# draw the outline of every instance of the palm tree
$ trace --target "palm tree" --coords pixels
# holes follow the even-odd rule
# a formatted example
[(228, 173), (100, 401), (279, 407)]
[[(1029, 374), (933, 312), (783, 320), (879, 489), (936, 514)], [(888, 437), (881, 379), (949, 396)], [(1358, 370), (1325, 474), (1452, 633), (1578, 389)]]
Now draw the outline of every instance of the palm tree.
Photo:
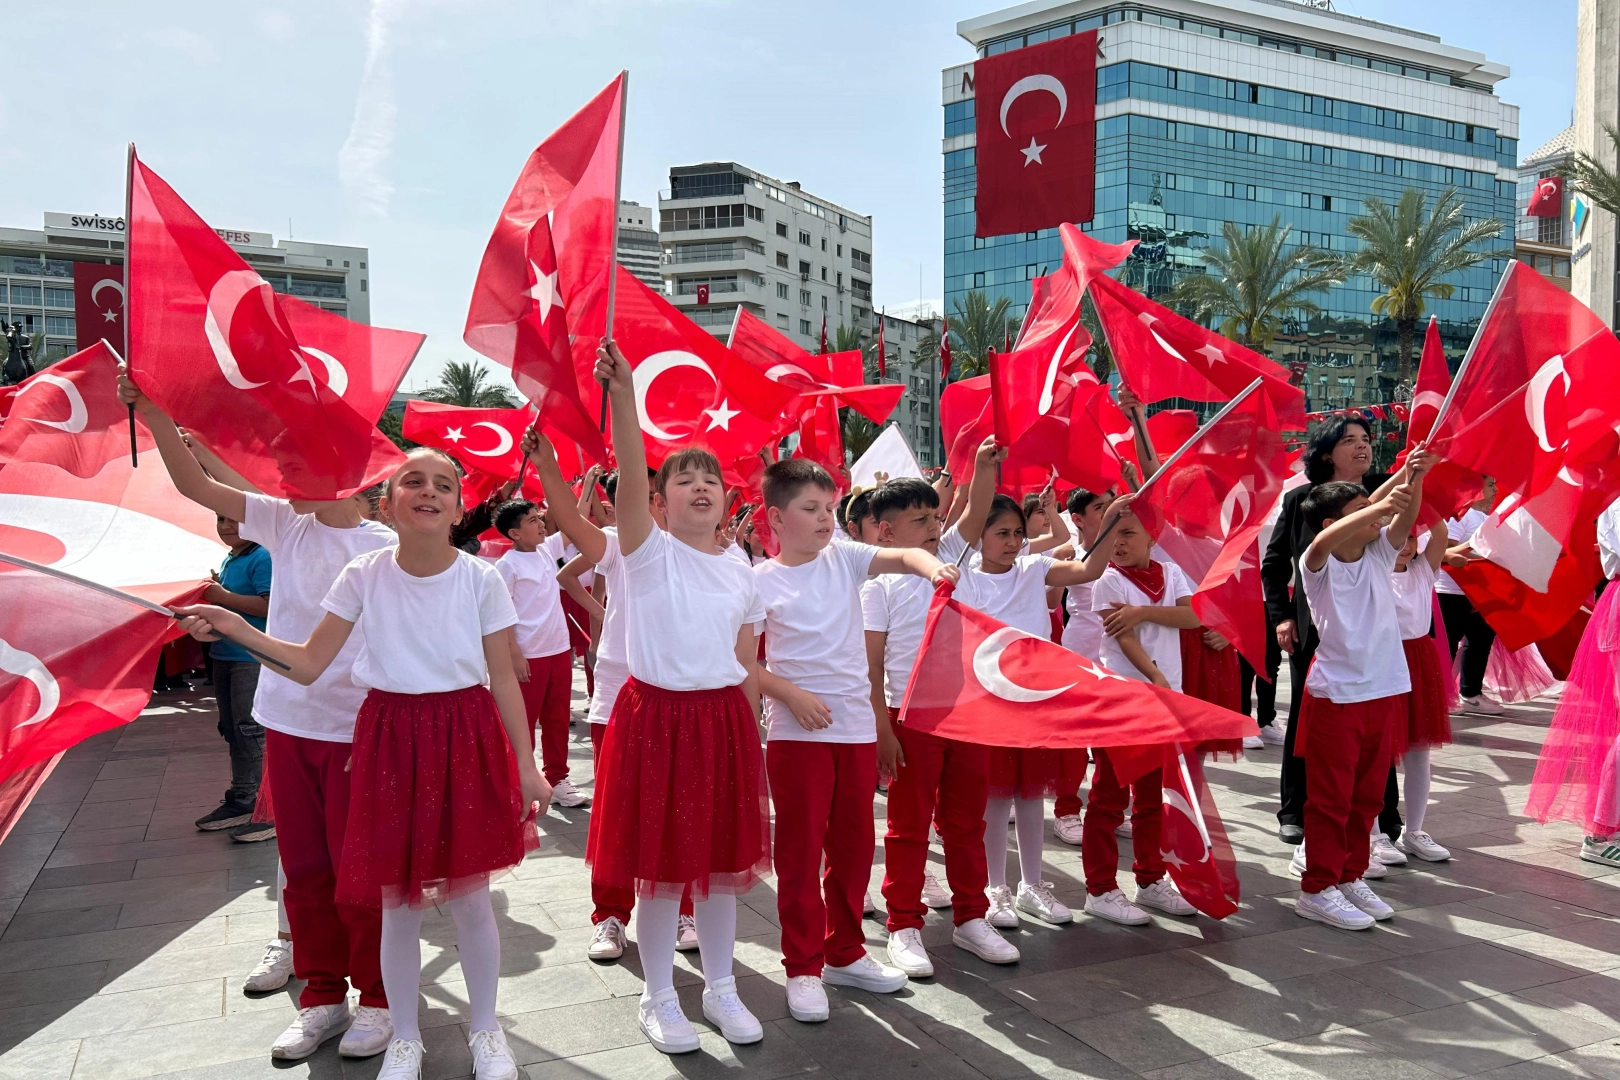
[(377, 428), (402, 450), (408, 450), (418, 445), (404, 437), (402, 431), (403, 412), (398, 412), (388, 409), (382, 414), (377, 423)]
[(1342, 261), (1343, 275), (1366, 274), (1383, 290), (1371, 303), (1371, 312), (1394, 321), (1398, 343), (1399, 382), (1411, 382), (1413, 345), (1427, 299), (1447, 300), (1455, 293), (1455, 285), (1439, 280), (1499, 254), (1482, 244), (1500, 235), (1503, 223), (1493, 218), (1469, 222), (1465, 216), (1466, 206), (1454, 186), (1437, 196), (1431, 213), (1425, 193), (1415, 188), (1406, 188), (1393, 207), (1374, 196), (1364, 200), (1365, 214), (1353, 217), (1347, 223), (1348, 232), (1360, 241), (1360, 250)]
[(1285, 318), (1312, 315), (1321, 309), (1308, 295), (1324, 291), (1344, 279), (1342, 271), (1318, 248), (1290, 243), (1292, 229), (1275, 216), (1269, 225), (1246, 229), (1236, 222), (1223, 223), (1223, 246), (1204, 250), (1201, 257), (1209, 272), (1184, 276), (1167, 296), (1172, 304), (1186, 306), (1198, 321), (1219, 320), (1218, 332), (1264, 353), (1270, 347)]
[[(1570, 180), (1573, 190), (1586, 196), (1597, 206), (1615, 215), (1620, 215), (1620, 174), (1588, 153), (1578, 151), (1561, 173)], [(1620, 129), (1604, 123), (1604, 129), (1620, 155)]]
[(971, 291), (954, 303), (954, 313), (951, 318), (951, 346), (955, 370), (950, 382), (988, 372), (988, 350), (1001, 348), (1009, 331), (1009, 298), (999, 296), (992, 304), (983, 292)]
[(472, 408), (516, 408), (519, 403), (511, 391), (500, 385), (490, 383), (490, 368), (477, 361), (448, 361), (437, 384), (422, 392), (423, 400)]
[(1106, 383), (1114, 369), (1114, 357), (1095, 307), (1089, 293), (1082, 296), (1081, 313), (1081, 323), (1092, 339), (1091, 354), (1091, 366), (1094, 373), (1099, 380)]

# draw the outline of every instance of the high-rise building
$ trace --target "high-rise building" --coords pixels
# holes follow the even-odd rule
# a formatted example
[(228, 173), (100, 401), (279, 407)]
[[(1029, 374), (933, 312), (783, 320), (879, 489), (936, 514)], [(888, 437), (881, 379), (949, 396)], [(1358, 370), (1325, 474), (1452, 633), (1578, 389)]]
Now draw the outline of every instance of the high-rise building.
[(1564, 130), (1522, 158), (1518, 174), (1514, 251), (1515, 257), (1567, 291), (1571, 287), (1570, 239), (1573, 230), (1570, 215), (1571, 193), (1565, 192), (1553, 216), (1529, 216), (1526, 212), (1540, 182), (1550, 177), (1558, 176), (1571, 159), (1574, 142), (1574, 126)]
[(664, 249), (662, 275), (672, 302), (698, 324), (722, 339), (728, 335), (738, 307), (743, 306), (806, 349), (817, 351), (824, 323), (830, 348), (840, 327), (868, 333), (872, 327), (872, 219), (805, 192), (797, 182), (783, 182), (731, 162), (672, 167), (669, 189), (660, 194), (658, 236)]
[[(914, 320), (881, 313), (877, 317), (882, 326), (886, 371), (883, 381), (901, 383), (907, 388), (889, 420), (897, 425), (912, 448), (919, 464), (925, 467), (941, 464), (937, 412), (940, 383), (937, 342), (944, 325), (938, 315), (923, 315)], [(869, 355), (867, 377), (876, 381), (875, 358)]]
[[(1620, 122), (1620, 0), (1577, 0), (1576, 76), (1572, 149), (1604, 162), (1614, 161), (1614, 146), (1605, 129)], [(1620, 234), (1614, 214), (1595, 213), (1588, 199), (1576, 196), (1585, 209), (1577, 207), (1571, 223), (1572, 294), (1609, 323), (1611, 329), (1620, 326), (1620, 291), (1615, 280), (1620, 272)]]
[[(1336, 253), (1354, 249), (1345, 224), (1372, 195), (1391, 203), (1412, 186), (1432, 197), (1453, 186), (1463, 198), (1468, 219), (1500, 219), (1505, 242), (1513, 235), (1519, 112), (1493, 90), (1509, 73), (1505, 66), (1427, 34), (1289, 0), (1067, 0), (1037, 0), (959, 23), (957, 30), (983, 57), (1098, 28), (1096, 213), (1087, 230), (1106, 242), (1141, 241), (1123, 271), (1125, 282), (1157, 298), (1183, 274), (1202, 272), (1201, 252), (1221, 242), (1222, 225), (1265, 226), (1275, 217), (1293, 228), (1292, 241)], [(1057, 230), (975, 239), (974, 101), (971, 64), (944, 69), (944, 259), (947, 311), (971, 289), (1008, 298), (1016, 315), (1027, 306), (1030, 280), (1061, 262)], [(1315, 298), (1321, 314), (1287, 321), (1270, 350), (1273, 359), (1303, 367), (1310, 409), (1390, 400), (1395, 395), (1395, 327), (1369, 312), (1376, 289), (1368, 279), (1355, 278)], [(1429, 302), (1449, 347), (1461, 352), (1483, 313), (1505, 261), (1497, 257), (1453, 276), (1453, 297)]]
[(644, 283), (661, 293), (664, 288), (660, 264), (661, 251), (656, 228), (653, 223), (651, 209), (633, 201), (620, 200), (618, 212), (618, 238), (616, 251), (618, 263)]

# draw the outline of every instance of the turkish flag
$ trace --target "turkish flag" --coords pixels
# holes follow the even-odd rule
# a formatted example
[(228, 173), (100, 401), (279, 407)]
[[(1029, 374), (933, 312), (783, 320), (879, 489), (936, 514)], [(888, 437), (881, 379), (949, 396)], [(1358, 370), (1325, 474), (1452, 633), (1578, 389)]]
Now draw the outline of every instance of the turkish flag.
[(1198, 414), (1194, 410), (1176, 409), (1164, 409), (1147, 418), (1145, 425), (1151, 443), (1158, 457), (1162, 460), (1186, 443), (1195, 435), (1200, 425)]
[(590, 357), (606, 331), (606, 294), (615, 257), (614, 243), (625, 74), (619, 76), (531, 152), (501, 211), (481, 261), (463, 335), (468, 347), (511, 369), (515, 383), (549, 423), (578, 443), (594, 460), (606, 462), (606, 448), (586, 396), (594, 404), (600, 391), (591, 386), (587, 368), (583, 378), (574, 362), (568, 339), (588, 339), (583, 350)]
[[(1451, 383), (1451, 378), (1435, 316), (1431, 316), (1426, 333), (1411, 404), (1407, 417), (1406, 445), (1395, 458), (1397, 467), (1403, 465), (1414, 448), (1422, 445), (1429, 436)], [(1478, 473), (1450, 461), (1441, 460), (1424, 476), (1422, 523), (1427, 526), (1455, 516), (1481, 496), (1483, 479)], [(1464, 538), (1453, 538), (1454, 544)]]
[[(5, 425), (0, 427), (0, 464), (15, 461), (46, 463), (80, 477), (93, 477), (114, 458), (129, 458), (128, 409), (117, 398), (118, 358), (105, 341), (98, 341), (90, 348), (77, 352), (18, 384)], [(137, 449), (146, 450), (155, 446), (143, 420), (136, 418)]]
[(104, 338), (121, 351), (126, 341), (124, 267), (85, 261), (74, 261), (73, 267), (76, 349), (83, 351)]
[(362, 417), (374, 424), (380, 419), (425, 340), (426, 334), (372, 326), (354, 321), (290, 296), (277, 296), (278, 307), (304, 354), (322, 367), (326, 385)]
[(906, 390), (902, 384), (863, 384), (864, 366), (860, 349), (812, 355), (740, 305), (726, 345), (736, 356), (801, 399), (786, 401), (780, 409), (785, 416), (801, 416), (818, 397), (834, 397), (839, 405), (851, 407), (879, 426), (887, 420)]
[(1501, 640), (1505, 649), (1513, 651), (1541, 640), (1556, 636), (1590, 599), (1596, 584), (1602, 579), (1602, 572), (1595, 553), (1584, 557), (1565, 552), (1558, 557), (1544, 590), (1533, 589), (1505, 568), (1489, 560), (1479, 560), (1460, 567), (1446, 569)]
[(523, 465), (521, 445), (524, 434), (535, 421), (533, 410), (527, 408), (481, 409), (414, 400), (407, 402), (401, 430), (405, 439), (447, 451), (469, 470), (476, 470), (504, 480), (517, 479)]
[(1255, 352), (1205, 328), (1104, 275), (1092, 277), (1089, 291), (1123, 380), (1144, 403), (1175, 397), (1198, 401), (1228, 401), (1257, 378), (1265, 379), (1262, 389), (1271, 398), (1280, 424), (1288, 430), (1305, 430), (1304, 391), (1290, 384), (1287, 370)]
[(974, 65), (977, 183), (975, 236), (983, 237), (1038, 230), (1069, 222), (1088, 222), (1093, 216), (1095, 173), (1095, 118), (1097, 34), (1094, 30), (978, 60)]
[[(1059, 341), (1079, 319), (1083, 297), (1091, 281), (1124, 262), (1136, 245), (1137, 240), (1129, 240), (1121, 244), (1102, 243), (1072, 224), (1064, 223), (1058, 227), (1063, 250), (1062, 262), (1058, 269), (1032, 281), (1031, 299), (1018, 341), (1019, 348)], [(1082, 352), (1091, 345), (1090, 336), (1083, 332)]]
[(847, 490), (848, 484), (845, 466), (845, 452), (838, 409), (835, 398), (824, 397), (815, 400), (804, 412), (798, 428), (799, 440), (792, 456), (810, 460), (820, 464), (834, 479), (840, 491)]
[(1201, 913), (1220, 920), (1237, 910), (1240, 892), (1235, 856), (1206, 781), (1199, 756), (1185, 754), (1180, 747), (1166, 746), (1162, 768), (1163, 805), (1160, 848), (1168, 872), (1182, 896)]
[(1134, 427), (1112, 397), (1107, 387), (1100, 384), (1081, 391), (1073, 404), (1069, 419), (1068, 467), (1063, 473), (1064, 478), (1089, 491), (1099, 493), (1124, 487), (1123, 463), (1127, 461), (1140, 469), (1134, 444)]
[(404, 458), (397, 448), (331, 386), (337, 370), (303, 347), (273, 289), (158, 177), (139, 161), (132, 159), (128, 231), (130, 337), (127, 361), (133, 379), (154, 402), (260, 490), (283, 498), (321, 500), (342, 499), (390, 474)]
[(1538, 178), (1525, 211), (1526, 216), (1533, 217), (1556, 218), (1562, 213), (1562, 178), (1558, 176)]

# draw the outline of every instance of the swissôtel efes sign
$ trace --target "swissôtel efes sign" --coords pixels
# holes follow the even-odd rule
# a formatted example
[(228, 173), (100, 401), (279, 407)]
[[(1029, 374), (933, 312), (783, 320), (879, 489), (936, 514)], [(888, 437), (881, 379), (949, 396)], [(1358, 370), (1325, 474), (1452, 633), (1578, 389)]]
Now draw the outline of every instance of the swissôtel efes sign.
[[(67, 233), (105, 237), (122, 237), (126, 227), (125, 219), (121, 216), (113, 217), (97, 214), (72, 214), (44, 212), (44, 227), (47, 232)], [(215, 232), (229, 244), (269, 248), (275, 246), (271, 233), (216, 228)]]

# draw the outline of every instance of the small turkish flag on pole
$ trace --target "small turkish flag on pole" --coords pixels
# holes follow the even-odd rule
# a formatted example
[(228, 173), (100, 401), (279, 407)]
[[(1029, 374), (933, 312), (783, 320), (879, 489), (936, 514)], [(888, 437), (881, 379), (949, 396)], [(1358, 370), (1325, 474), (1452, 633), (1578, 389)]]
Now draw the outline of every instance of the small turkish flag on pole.
[(700, 284), (696, 286), (696, 297), (697, 303), (705, 305), (709, 303), (710, 288), (708, 284)]
[(975, 236), (983, 237), (1050, 228), (1065, 222), (1088, 222), (1093, 216), (1095, 169), (1095, 109), (1098, 33), (1094, 30), (977, 61), (974, 66), (977, 180)]
[(1557, 176), (1539, 178), (1531, 195), (1525, 212), (1527, 216), (1555, 218), (1560, 215), (1562, 206), (1562, 178)]

